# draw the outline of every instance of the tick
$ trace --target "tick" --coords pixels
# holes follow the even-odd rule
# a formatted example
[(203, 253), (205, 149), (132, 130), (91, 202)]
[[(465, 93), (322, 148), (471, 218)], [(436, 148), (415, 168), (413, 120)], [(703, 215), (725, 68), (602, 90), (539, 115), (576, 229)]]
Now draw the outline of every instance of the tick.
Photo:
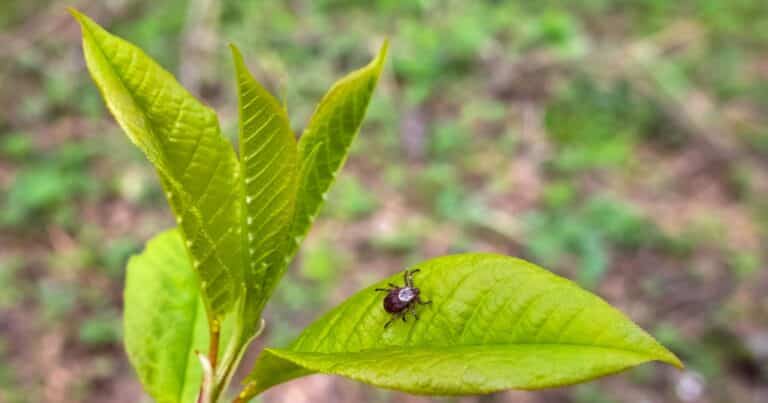
[(433, 301), (422, 301), (420, 297), (420, 290), (414, 286), (413, 280), (413, 276), (421, 270), (417, 269), (412, 271), (406, 270), (404, 273), (404, 286), (401, 287), (389, 282), (389, 288), (378, 288), (374, 291), (387, 293), (383, 301), (383, 306), (386, 312), (392, 315), (391, 319), (385, 324), (385, 328), (389, 327), (399, 316), (406, 323), (408, 313), (412, 314), (417, 321), (419, 317), (415, 311), (416, 304), (427, 305)]

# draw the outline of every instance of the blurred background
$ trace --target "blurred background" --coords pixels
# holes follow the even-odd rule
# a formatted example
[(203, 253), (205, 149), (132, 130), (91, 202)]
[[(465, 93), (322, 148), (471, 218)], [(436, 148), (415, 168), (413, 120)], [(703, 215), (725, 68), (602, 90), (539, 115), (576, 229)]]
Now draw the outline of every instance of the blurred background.
[(226, 43), (238, 43), (256, 77), (287, 102), (295, 131), (300, 133), (318, 100), (335, 79), (367, 62), (386, 36), (392, 41), (390, 58), (349, 161), (296, 261), (268, 308), (267, 344), (285, 344), (313, 319), (366, 284), (428, 257), (464, 251), (493, 251), (523, 257), (579, 282), (621, 309), (686, 361), (685, 372), (652, 363), (596, 382), (542, 392), (506, 392), (478, 398), (426, 398), (379, 390), (339, 378), (315, 376), (284, 384), (261, 397), (262, 402), (455, 402), (459, 403), (768, 402), (768, 50), (768, 2), (761, 0), (400, 1), (392, 0), (348, 1), (131, 0), (83, 1), (4, 0), (0, 4), (0, 402), (147, 402), (121, 348), (121, 297), (126, 259), (154, 234), (174, 224), (151, 167), (111, 119), (85, 69), (76, 25), (64, 7), (74, 5), (114, 32), (139, 45), (220, 113), (222, 128), (233, 139), (236, 133), (236, 96)]

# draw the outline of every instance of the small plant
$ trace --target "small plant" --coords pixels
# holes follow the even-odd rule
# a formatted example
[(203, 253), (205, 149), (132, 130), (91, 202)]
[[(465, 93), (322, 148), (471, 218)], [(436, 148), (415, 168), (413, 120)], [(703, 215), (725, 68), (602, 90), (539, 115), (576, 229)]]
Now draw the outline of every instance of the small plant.
[[(224, 402), (234, 373), (240, 365), (245, 350), (263, 329), (262, 312), (315, 218), (361, 124), (387, 53), (386, 43), (371, 63), (338, 81), (323, 98), (298, 142), (291, 129), (285, 108), (250, 75), (238, 50), (232, 46), (239, 96), (240, 126), (238, 155), (221, 133), (216, 114), (192, 96), (166, 71), (135, 46), (109, 33), (83, 14), (71, 11), (82, 27), (85, 59), (91, 74), (117, 122), (154, 165), (178, 225), (150, 240), (142, 253), (129, 259), (125, 292), (124, 335), (127, 353), (146, 391), (158, 402)], [(405, 286), (392, 286), (407, 293), (383, 307), (385, 285), (400, 280), (400, 273), (371, 285), (314, 322), (287, 348), (264, 348), (233, 402), (244, 402), (275, 385), (313, 373), (341, 375), (377, 386), (419, 394), (444, 395), (482, 394), (510, 388), (537, 389), (583, 382), (656, 359), (681, 368), (678, 358), (606, 302), (565, 279), (523, 260), (494, 254), (472, 253), (436, 258), (407, 269)], [(405, 319), (406, 313), (417, 314), (420, 319), (386, 325), (394, 313)], [(417, 290), (411, 274), (419, 272)]]

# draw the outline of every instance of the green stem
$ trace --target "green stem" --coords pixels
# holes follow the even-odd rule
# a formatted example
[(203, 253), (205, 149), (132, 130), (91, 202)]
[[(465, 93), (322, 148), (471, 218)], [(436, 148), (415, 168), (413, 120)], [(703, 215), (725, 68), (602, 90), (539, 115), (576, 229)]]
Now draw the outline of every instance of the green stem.
[(247, 349), (256, 337), (260, 335), (264, 328), (264, 320), (262, 319), (258, 330), (252, 336), (247, 336), (240, 323), (236, 325), (232, 338), (222, 359), (218, 371), (216, 371), (212, 393), (211, 403), (214, 403), (219, 401), (223, 392), (227, 390), (238, 367)]
[(220, 322), (218, 318), (214, 318), (210, 325), (209, 349), (208, 356), (212, 370), (216, 371), (218, 360), (218, 355), (220, 340)]

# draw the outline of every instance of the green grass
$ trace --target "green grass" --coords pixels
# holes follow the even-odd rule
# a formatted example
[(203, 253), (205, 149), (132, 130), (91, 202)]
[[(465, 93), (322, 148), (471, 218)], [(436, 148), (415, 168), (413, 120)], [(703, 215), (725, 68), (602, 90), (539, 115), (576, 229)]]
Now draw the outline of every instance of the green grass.
[(73, 202), (98, 193), (101, 186), (88, 172), (88, 162), (96, 152), (86, 144), (69, 143), (56, 150), (48, 151), (31, 151), (24, 141), (12, 138), (6, 144), (6, 149), (10, 148), (16, 154), (20, 153), (25, 156), (13, 180), (0, 199), (1, 210), (0, 215), (0, 226), (13, 227), (22, 230), (27, 224), (52, 221), (69, 228), (76, 224), (76, 220)]
[(586, 287), (596, 287), (612, 263), (612, 256), (615, 249), (636, 249), (653, 247), (662, 240), (662, 235), (652, 222), (635, 211), (630, 205), (606, 197), (595, 197), (583, 202), (572, 201), (572, 190), (565, 185), (561, 184), (551, 188), (545, 193), (549, 208), (529, 214), (525, 217), (528, 250), (534, 260), (553, 268), (566, 266), (575, 261), (576, 275), (579, 282)]

